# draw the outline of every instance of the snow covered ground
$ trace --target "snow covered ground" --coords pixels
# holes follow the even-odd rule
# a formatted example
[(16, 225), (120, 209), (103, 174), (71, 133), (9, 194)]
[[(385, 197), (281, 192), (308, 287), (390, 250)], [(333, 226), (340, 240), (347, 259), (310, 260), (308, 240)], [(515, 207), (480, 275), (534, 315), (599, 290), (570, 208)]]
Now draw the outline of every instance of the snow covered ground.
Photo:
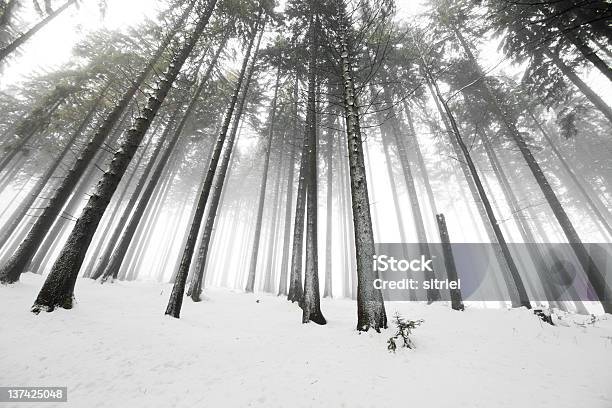
[[(141, 282), (100, 285), (83, 278), (76, 283), (77, 307), (36, 316), (28, 311), (42, 282), (42, 277), (27, 273), (19, 284), (0, 289), (0, 386), (68, 386), (68, 403), (56, 404), (61, 407), (273, 407), (280, 406), (303, 407), (504, 407), (612, 407), (612, 318), (608, 315), (591, 324), (580, 325), (588, 316), (566, 316), (567, 326), (552, 327), (525, 310), (476, 310), (455, 312), (442, 305), (386, 303), (389, 316), (398, 311), (407, 318), (426, 320), (414, 333), (416, 350), (401, 349), (395, 354), (387, 352), (386, 341), (392, 332), (358, 334), (354, 329), (356, 318), (355, 302), (345, 300), (324, 300), (322, 306), (328, 326), (302, 325), (299, 308), (276, 296), (236, 293), (222, 289), (207, 290), (208, 300), (196, 305), (186, 298), (180, 321), (163, 315), (171, 286)], [(17, 406), (49, 407), (51, 403), (21, 404)]]

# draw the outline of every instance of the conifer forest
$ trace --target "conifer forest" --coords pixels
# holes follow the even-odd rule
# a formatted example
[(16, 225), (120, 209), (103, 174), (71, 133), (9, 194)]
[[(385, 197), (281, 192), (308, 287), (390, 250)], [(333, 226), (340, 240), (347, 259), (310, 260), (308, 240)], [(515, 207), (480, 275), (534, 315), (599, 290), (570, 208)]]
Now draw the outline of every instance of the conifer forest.
[(62, 407), (353, 406), (611, 407), (612, 399), (612, 2), (603, 0), (0, 0), (0, 404), (44, 400)]

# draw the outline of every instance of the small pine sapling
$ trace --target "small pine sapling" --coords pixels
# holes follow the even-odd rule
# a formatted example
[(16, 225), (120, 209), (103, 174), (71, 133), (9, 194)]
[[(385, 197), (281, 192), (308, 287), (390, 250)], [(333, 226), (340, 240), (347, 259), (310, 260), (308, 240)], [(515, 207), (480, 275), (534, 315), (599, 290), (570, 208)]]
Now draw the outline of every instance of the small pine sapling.
[(403, 318), (397, 312), (394, 316), (394, 322), (397, 328), (397, 333), (393, 336), (388, 339), (387, 343), (387, 347), (390, 352), (395, 352), (397, 348), (396, 340), (400, 337), (403, 341), (402, 347), (406, 347), (410, 349), (416, 348), (409, 336), (412, 332), (412, 330), (424, 323), (423, 319), (415, 320), (407, 320)]

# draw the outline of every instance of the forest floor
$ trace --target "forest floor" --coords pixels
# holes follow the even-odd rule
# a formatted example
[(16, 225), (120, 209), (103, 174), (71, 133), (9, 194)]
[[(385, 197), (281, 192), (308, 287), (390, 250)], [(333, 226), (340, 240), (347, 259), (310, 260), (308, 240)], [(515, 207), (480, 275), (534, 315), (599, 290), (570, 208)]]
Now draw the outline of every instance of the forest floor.
[[(387, 351), (386, 342), (393, 330), (360, 334), (355, 331), (356, 303), (346, 300), (323, 300), (322, 309), (328, 321), (327, 326), (303, 325), (298, 307), (277, 296), (245, 294), (224, 289), (207, 290), (207, 299), (198, 305), (185, 298), (181, 320), (163, 316), (171, 285), (142, 282), (124, 282), (101, 285), (83, 278), (76, 283), (76, 308), (34, 315), (28, 311), (43, 281), (41, 276), (26, 273), (19, 284), (0, 288), (0, 386), (68, 386), (68, 403), (57, 403), (58, 407), (281, 407), (389, 407), (394, 406), (429, 407), (612, 407), (612, 318), (609, 314), (590, 324), (589, 316), (565, 315), (556, 327), (544, 323), (527, 310), (487, 310), (471, 308), (458, 313), (441, 304), (386, 303), (390, 318), (396, 311), (411, 319), (426, 319), (414, 332), (415, 350), (401, 348), (394, 354)], [(31, 407), (54, 406), (48, 402)], [(21, 402), (18, 407), (31, 406)]]

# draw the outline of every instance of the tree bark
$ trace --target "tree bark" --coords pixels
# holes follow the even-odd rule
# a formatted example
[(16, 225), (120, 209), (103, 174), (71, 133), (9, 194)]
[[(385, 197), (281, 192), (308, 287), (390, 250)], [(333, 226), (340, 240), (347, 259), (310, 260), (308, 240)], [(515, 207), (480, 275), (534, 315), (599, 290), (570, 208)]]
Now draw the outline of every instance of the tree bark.
[(360, 125), (360, 117), (357, 98), (355, 91), (354, 76), (351, 58), (350, 33), (344, 0), (335, 0), (339, 25), (337, 38), (340, 48), (340, 58), (339, 63), (342, 69), (343, 101), (345, 113), (350, 170), (351, 193), (356, 253), (357, 275), (357, 297), (358, 315), (357, 330), (366, 331), (372, 328), (377, 331), (388, 326), (383, 299), (381, 291), (374, 288), (374, 282), (376, 275), (371, 266), (371, 261), (375, 252), (367, 184)]
[(302, 309), (302, 323), (314, 322), (321, 325), (327, 324), (320, 308), (320, 303), (318, 267), (318, 198), (317, 121), (316, 90), (317, 82), (317, 63), (319, 19), (315, 0), (311, 4), (310, 31), (310, 58), (308, 70), (308, 80), (309, 78), (307, 108), (310, 114), (310, 120), (306, 124), (306, 136), (309, 140), (309, 147), (307, 159), (306, 188), (307, 195), (306, 214), (307, 219), (306, 226), (306, 259), (305, 266), (303, 299), (300, 305)]

